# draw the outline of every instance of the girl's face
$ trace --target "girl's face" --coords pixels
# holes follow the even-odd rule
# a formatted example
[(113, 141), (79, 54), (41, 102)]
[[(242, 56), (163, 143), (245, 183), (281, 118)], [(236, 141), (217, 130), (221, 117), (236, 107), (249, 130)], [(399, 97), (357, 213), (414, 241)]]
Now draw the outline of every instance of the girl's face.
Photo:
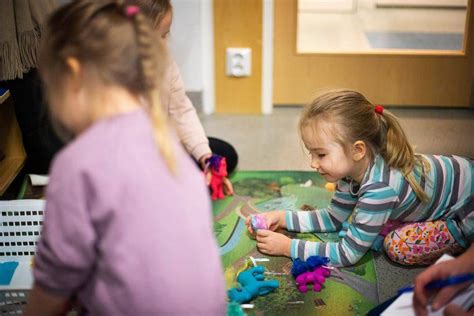
[(306, 148), (309, 152), (311, 159), (311, 167), (321, 174), (327, 182), (335, 182), (348, 176), (352, 176), (355, 170), (355, 161), (346, 154), (342, 146), (335, 140), (330, 131), (334, 131), (334, 128), (328, 128), (327, 123), (320, 123), (319, 126), (315, 127), (311, 124), (307, 124), (302, 131), (302, 138)]

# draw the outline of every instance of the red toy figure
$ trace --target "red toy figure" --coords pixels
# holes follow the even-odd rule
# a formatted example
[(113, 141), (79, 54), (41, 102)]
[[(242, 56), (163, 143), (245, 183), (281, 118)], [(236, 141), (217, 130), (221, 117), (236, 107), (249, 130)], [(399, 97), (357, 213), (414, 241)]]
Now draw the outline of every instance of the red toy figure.
[(211, 177), (210, 186), (212, 193), (212, 200), (223, 199), (225, 196), (223, 192), (223, 183), (224, 179), (227, 175), (227, 166), (225, 157), (217, 155), (213, 155), (209, 158), (208, 162), (208, 167), (211, 172)]

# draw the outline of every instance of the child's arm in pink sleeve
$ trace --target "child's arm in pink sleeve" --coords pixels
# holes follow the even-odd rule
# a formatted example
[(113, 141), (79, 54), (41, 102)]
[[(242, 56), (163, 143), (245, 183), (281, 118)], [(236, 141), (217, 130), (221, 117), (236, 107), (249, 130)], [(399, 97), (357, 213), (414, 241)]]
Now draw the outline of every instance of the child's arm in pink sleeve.
[(89, 213), (87, 202), (90, 203), (91, 199), (85, 176), (64, 157), (60, 157), (54, 164), (49, 185), (47, 191), (47, 199), (44, 224), (34, 261), (34, 272), (35, 284), (52, 295), (68, 298), (80, 287), (84, 284), (88, 278), (96, 259), (95, 248), (96, 236)]

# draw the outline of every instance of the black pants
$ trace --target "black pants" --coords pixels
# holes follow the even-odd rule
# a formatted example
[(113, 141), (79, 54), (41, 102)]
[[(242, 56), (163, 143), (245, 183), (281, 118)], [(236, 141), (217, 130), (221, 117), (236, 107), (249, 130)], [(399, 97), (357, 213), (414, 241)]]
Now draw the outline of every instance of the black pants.
[(47, 174), (48, 172), (50, 163), (54, 155), (63, 145), (62, 141), (55, 134), (49, 120), (48, 116), (47, 107), (45, 106), (40, 79), (36, 69), (24, 74), (23, 79), (18, 79), (1, 82), (1, 84), (10, 90), (10, 94), (13, 99), (16, 117), (21, 131), (23, 143), (27, 156), (24, 172), (28, 173)]
[(238, 163), (238, 156), (236, 151), (232, 145), (222, 140), (212, 137), (208, 137), (209, 141), (209, 145), (213, 153), (222, 156), (226, 158), (227, 166), (227, 171), (229, 175), (235, 170)]

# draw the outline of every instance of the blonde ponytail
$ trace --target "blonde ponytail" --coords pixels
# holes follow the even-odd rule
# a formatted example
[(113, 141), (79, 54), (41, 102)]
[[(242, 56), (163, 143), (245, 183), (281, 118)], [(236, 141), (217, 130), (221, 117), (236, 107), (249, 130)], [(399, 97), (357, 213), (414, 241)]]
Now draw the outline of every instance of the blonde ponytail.
[(388, 165), (401, 170), (404, 176), (419, 199), (423, 202), (428, 202), (428, 196), (416, 179), (413, 174), (415, 168), (421, 169), (421, 176), (425, 176), (427, 171), (429, 173), (429, 164), (422, 156), (416, 155), (396, 117), (388, 111), (385, 110), (381, 116), (385, 122), (386, 126), (386, 144), (385, 149), (381, 153)]

